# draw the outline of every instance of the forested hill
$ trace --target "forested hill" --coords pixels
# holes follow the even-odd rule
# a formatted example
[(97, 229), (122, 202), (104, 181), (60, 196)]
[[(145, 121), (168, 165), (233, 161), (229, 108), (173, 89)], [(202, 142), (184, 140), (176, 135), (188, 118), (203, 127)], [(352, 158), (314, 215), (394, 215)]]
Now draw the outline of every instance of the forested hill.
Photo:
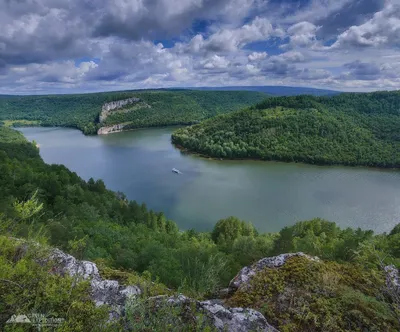
[(260, 92), (216, 91), (161, 90), (141, 90), (139, 91), (111, 92), (87, 94), (63, 95), (28, 96), (3, 96), (0, 100), (0, 121), (8, 125), (23, 125), (62, 126), (78, 128), (86, 134), (95, 134), (100, 126), (99, 121), (99, 115), (104, 104), (113, 101), (122, 100), (133, 97), (140, 98), (142, 107), (128, 107), (108, 117), (106, 122), (101, 125), (110, 125), (124, 123), (129, 128), (159, 126), (183, 124), (193, 124), (214, 115), (240, 109), (255, 104), (265, 98), (265, 94)]
[(295, 97), (270, 97), (253, 107), (229, 114), (219, 116), (192, 127), (180, 129), (173, 134), (173, 142), (187, 150), (218, 158), (247, 158), (267, 160), (293, 161), (317, 164), (332, 164), (355, 165), (400, 168), (400, 91), (394, 92), (358, 93), (346, 93), (331, 97), (293, 96)]

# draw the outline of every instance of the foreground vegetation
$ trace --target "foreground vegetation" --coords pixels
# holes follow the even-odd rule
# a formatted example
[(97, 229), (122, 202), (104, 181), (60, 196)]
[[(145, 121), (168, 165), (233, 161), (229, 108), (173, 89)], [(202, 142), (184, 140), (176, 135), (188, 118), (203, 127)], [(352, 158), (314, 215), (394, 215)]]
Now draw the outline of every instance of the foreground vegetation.
[[(147, 90), (135, 91), (111, 92), (102, 93), (67, 95), (23, 96), (5, 96), (0, 99), (0, 121), (7, 125), (22, 126), (35, 125), (73, 127), (81, 130), (86, 134), (95, 134), (102, 125), (110, 125), (124, 123), (127, 129), (132, 128), (161, 126), (196, 123), (211, 116), (240, 109), (258, 102), (265, 98), (265, 94), (258, 92), (213, 91), (165, 90), (148, 91)], [(99, 124), (99, 117), (103, 104), (113, 101), (126, 99), (132, 97), (140, 98), (148, 107), (141, 107), (130, 111), (129, 106), (125, 111), (110, 116), (104, 124)]]
[(173, 135), (173, 142), (187, 150), (218, 158), (245, 158), (330, 165), (335, 164), (399, 168), (400, 162), (400, 92), (388, 92), (343, 94), (331, 97), (319, 97), (305, 96), (269, 98), (253, 107), (229, 114), (218, 116), (191, 127), (177, 130)]
[(384, 283), (385, 279), (383, 272), (372, 269), (368, 270), (360, 264), (354, 263), (318, 262), (302, 257), (291, 257), (283, 267), (276, 269), (266, 269), (255, 276), (246, 289), (240, 289), (229, 300), (229, 304), (233, 306), (251, 307), (262, 312), (270, 323), (278, 328), (281, 332), (299, 331), (398, 331), (400, 327), (398, 312), (398, 304)]
[[(252, 225), (233, 217), (218, 221), (212, 232), (180, 231), (174, 222), (136, 202), (127, 200), (123, 194), (109, 191), (101, 180), (86, 182), (63, 166), (44, 164), (35, 145), (27, 142), (21, 133), (5, 127), (0, 127), (0, 226), (0, 318), (0, 327), (13, 311), (50, 311), (67, 319), (66, 331), (117, 330), (117, 326), (108, 326), (106, 310), (95, 307), (88, 297), (88, 283), (76, 285), (67, 277), (61, 277), (48, 273), (50, 266), (35, 263), (42, 253), (36, 249), (21, 255), (21, 247), (13, 238), (25, 238), (42, 244), (45, 249), (47, 243), (67, 251), (81, 259), (96, 260), (107, 278), (117, 278), (136, 283), (156, 282), (156, 287), (149, 290), (152, 295), (167, 291), (163, 285), (196, 298), (214, 297), (244, 265), (248, 265), (261, 258), (282, 253), (302, 251), (326, 260), (326, 266), (309, 266), (301, 261), (294, 261), (279, 272), (267, 271), (255, 279), (253, 289), (247, 294), (239, 293), (229, 300), (232, 305), (244, 305), (260, 309), (275, 326), (286, 326), (305, 331), (329, 330), (335, 323), (342, 330), (379, 330), (379, 326), (389, 331), (398, 329), (396, 302), (379, 290), (384, 282), (382, 266), (388, 264), (400, 265), (400, 226), (396, 227), (391, 233), (374, 235), (372, 231), (341, 229), (334, 223), (318, 219), (298, 223), (275, 234), (259, 234)], [(293, 299), (299, 299), (284, 313), (275, 300), (289, 284), (293, 290)], [(321, 317), (331, 317), (323, 325)]]

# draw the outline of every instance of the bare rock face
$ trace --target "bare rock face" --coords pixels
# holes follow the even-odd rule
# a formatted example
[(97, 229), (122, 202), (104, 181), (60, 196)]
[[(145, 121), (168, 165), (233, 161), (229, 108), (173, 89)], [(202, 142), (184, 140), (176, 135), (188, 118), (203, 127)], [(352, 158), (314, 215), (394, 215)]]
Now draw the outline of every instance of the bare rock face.
[(122, 100), (115, 101), (108, 103), (104, 104), (102, 107), (102, 111), (99, 118), (100, 123), (101, 123), (106, 119), (110, 112), (114, 110), (119, 109), (127, 105), (136, 103), (141, 102), (139, 98), (132, 97), (134, 98), (130, 98)]
[(270, 325), (262, 314), (252, 309), (232, 308), (224, 307), (218, 300), (212, 301), (202, 301), (202, 302), (191, 299), (183, 295), (173, 296), (174, 297), (160, 296), (148, 299), (158, 302), (165, 301), (167, 304), (185, 309), (185, 320), (190, 321), (199, 321), (199, 315), (204, 315), (206, 318), (208, 323), (214, 327), (218, 331), (226, 331), (237, 332), (254, 331), (279, 332), (274, 327)]
[(254, 275), (259, 272), (266, 268), (277, 268), (283, 266), (289, 258), (294, 257), (305, 257), (313, 261), (319, 261), (319, 257), (313, 257), (305, 254), (301, 252), (295, 253), (282, 254), (278, 256), (264, 258), (260, 260), (251, 266), (244, 267), (232, 280), (229, 285), (228, 290), (231, 295), (234, 292), (240, 287), (247, 284)]

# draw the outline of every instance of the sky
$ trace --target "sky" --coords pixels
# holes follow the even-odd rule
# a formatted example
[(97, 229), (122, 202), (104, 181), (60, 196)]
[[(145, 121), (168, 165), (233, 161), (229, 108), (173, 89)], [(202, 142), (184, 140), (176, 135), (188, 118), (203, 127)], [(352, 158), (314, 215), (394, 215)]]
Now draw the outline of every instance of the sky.
[(31, 94), (84, 92), (172, 87), (214, 86), (281, 85), (311, 87), (349, 91), (400, 90), (400, 0), (0, 0), (0, 94)]

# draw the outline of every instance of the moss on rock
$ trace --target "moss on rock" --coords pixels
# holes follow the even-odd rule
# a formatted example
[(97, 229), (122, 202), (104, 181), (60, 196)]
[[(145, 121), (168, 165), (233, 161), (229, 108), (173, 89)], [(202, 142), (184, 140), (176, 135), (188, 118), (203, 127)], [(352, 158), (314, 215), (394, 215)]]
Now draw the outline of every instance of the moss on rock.
[(305, 257), (290, 257), (282, 267), (276, 268), (267, 268), (253, 276), (248, 284), (241, 286), (228, 301), (229, 305), (248, 307), (258, 310), (263, 313), (268, 321), (282, 331), (398, 331), (400, 327), (399, 323), (390, 305), (390, 300), (384, 296), (384, 274), (376, 270), (365, 270), (361, 266), (352, 264), (341, 264), (333, 262), (312, 261)]

